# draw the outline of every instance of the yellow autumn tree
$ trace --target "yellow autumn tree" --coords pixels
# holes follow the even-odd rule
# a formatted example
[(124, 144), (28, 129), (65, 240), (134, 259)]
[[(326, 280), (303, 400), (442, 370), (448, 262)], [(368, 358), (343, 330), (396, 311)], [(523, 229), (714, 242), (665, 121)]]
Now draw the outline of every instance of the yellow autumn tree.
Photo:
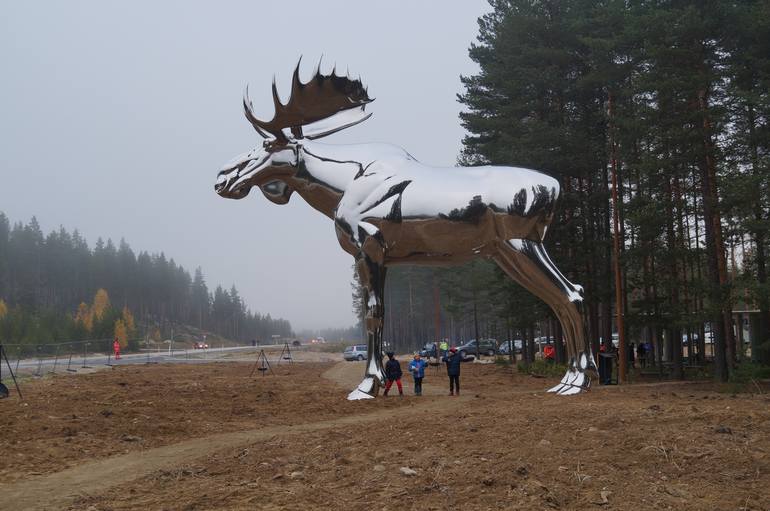
[(8, 310), (7, 306), (4, 300), (0, 299), (0, 319), (4, 318), (7, 314)]
[(126, 326), (122, 319), (118, 319), (115, 323), (114, 328), (114, 336), (118, 341), (122, 349), (127, 346), (128, 336)]
[(82, 324), (87, 332), (91, 332), (93, 328), (93, 320), (94, 316), (92, 311), (90, 307), (85, 303), (81, 302), (78, 308), (75, 318), (76, 323)]
[(157, 327), (153, 332), (151, 337), (154, 341), (159, 342), (162, 340), (160, 331)]
[(110, 306), (110, 302), (108, 294), (106, 290), (100, 287), (97, 291), (94, 297), (92, 309), (93, 314), (96, 320), (101, 320), (103, 317), (106, 311)]
[(122, 313), (122, 318), (126, 328), (129, 336), (133, 335), (135, 328), (135, 321), (133, 315), (127, 306), (124, 306)]

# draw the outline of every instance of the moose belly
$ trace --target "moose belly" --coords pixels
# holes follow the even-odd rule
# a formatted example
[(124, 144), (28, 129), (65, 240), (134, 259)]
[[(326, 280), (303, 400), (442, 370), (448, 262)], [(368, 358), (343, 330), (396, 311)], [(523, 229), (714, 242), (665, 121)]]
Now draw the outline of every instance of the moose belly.
[(496, 213), (488, 209), (475, 220), (442, 218), (402, 218), (400, 222), (373, 222), (380, 230), (386, 243), (385, 258), (387, 264), (424, 264), (429, 265), (442, 264), (446, 265), (461, 264), (475, 258), (494, 255), (498, 241), (513, 239), (540, 239), (537, 219), (516, 217), (503, 213)]

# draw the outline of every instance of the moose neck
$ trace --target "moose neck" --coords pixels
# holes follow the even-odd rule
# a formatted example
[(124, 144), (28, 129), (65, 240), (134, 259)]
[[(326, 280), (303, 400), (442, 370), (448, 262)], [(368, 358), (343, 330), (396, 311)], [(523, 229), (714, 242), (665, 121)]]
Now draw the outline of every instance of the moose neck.
[(362, 168), (363, 163), (354, 161), (344, 157), (344, 146), (331, 146), (308, 141), (304, 141), (298, 149), (297, 169), (295, 174), (287, 182), (307, 203), (330, 218), (334, 217), (334, 212), (345, 190)]

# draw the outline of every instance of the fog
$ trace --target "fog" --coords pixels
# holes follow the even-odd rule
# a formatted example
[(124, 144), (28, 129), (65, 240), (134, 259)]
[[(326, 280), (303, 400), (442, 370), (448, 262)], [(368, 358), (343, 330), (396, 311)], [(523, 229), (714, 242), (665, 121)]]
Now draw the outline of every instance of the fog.
[(223, 200), (212, 191), (217, 171), (224, 162), (262, 142), (242, 114), (241, 95), (246, 82), (257, 114), (272, 117), (270, 84), (274, 74), (285, 99), (296, 60), (303, 55), (302, 77), (308, 78), (322, 54), (325, 72), (333, 65), (363, 79), (375, 101), (366, 109), (374, 114), (367, 122), (323, 140), (328, 143), (389, 142), (402, 146), (422, 162), (435, 165), (454, 165), (463, 135), (456, 96), (462, 89), (459, 76), (477, 72), (466, 51), (477, 35), (477, 18), (489, 10), (485, 1), (475, 1), (367, 2), (324, 1), (266, 2), (3, 2), (0, 12), (0, 209), (13, 221), (27, 221), (35, 214), (45, 232), (62, 225), (69, 230), (79, 229), (92, 247), (98, 237), (127, 240), (135, 251), (163, 252), (191, 271), (200, 265), (210, 288), (235, 284), (251, 309), (291, 320), (294, 330), (352, 325), (350, 290), (352, 258), (338, 247), (332, 222), (295, 196), (287, 206), (274, 205), (256, 192), (241, 201)]

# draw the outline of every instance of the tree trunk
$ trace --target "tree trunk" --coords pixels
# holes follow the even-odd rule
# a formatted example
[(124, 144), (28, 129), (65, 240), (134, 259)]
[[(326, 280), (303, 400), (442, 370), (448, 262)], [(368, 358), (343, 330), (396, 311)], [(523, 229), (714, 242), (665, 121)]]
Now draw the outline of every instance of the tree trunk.
[[(734, 341), (731, 343), (732, 333), (731, 322), (725, 288), (727, 284), (726, 266), (718, 198), (718, 188), (716, 178), (716, 170), (713, 155), (713, 143), (711, 135), (711, 126), (708, 110), (707, 94), (705, 90), (699, 90), (697, 99), (702, 117), (704, 156), (700, 163), (704, 218), (708, 258), (709, 279), (711, 283), (712, 333), (714, 337), (714, 351), (715, 367), (714, 376), (717, 381), (728, 381), (729, 368), (734, 356)], [(732, 350), (728, 349), (732, 344)]]
[[(754, 205), (754, 217), (757, 227), (752, 233), (755, 242), (757, 273), (757, 282), (759, 290), (757, 304), (759, 310), (756, 322), (756, 334), (751, 336), (752, 344), (752, 361), (766, 365), (770, 365), (770, 296), (768, 295), (765, 245), (766, 233), (762, 226), (765, 220), (763, 212), (761, 187), (758, 188), (759, 196)], [(760, 168), (758, 150), (756, 139), (756, 116), (753, 106), (749, 105), (747, 111), (749, 130), (749, 139), (752, 161), (752, 171), (755, 176), (759, 176), (764, 171)], [(742, 325), (738, 327), (742, 330)]]
[[(666, 182), (667, 202), (667, 214), (668, 218), (666, 228), (669, 253), (667, 259), (669, 286), (669, 296), (670, 314), (668, 336), (673, 366), (673, 377), (677, 379), (683, 379), (681, 331), (679, 327), (679, 284), (676, 251), (678, 244), (674, 227), (674, 195), (671, 180), (667, 178)], [(672, 179), (677, 180), (676, 175)]]

